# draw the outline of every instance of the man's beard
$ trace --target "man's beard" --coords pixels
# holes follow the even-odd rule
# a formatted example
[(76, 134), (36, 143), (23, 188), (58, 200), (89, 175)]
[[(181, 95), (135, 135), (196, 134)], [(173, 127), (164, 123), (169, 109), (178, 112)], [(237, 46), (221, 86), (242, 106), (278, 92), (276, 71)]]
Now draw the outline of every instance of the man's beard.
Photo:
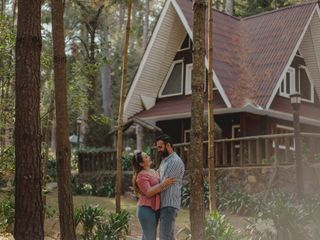
[(168, 149), (164, 149), (164, 151), (160, 152), (160, 154), (162, 158), (167, 158), (165, 157), (169, 156), (169, 154), (167, 150)]

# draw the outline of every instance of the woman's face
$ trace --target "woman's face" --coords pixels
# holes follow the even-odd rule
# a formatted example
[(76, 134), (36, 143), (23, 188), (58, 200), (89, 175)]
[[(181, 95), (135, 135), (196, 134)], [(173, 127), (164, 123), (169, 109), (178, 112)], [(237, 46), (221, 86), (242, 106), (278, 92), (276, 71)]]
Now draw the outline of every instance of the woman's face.
[(150, 157), (147, 153), (143, 152), (141, 153), (142, 161), (140, 164), (144, 169), (146, 168), (150, 168), (152, 164), (152, 161)]

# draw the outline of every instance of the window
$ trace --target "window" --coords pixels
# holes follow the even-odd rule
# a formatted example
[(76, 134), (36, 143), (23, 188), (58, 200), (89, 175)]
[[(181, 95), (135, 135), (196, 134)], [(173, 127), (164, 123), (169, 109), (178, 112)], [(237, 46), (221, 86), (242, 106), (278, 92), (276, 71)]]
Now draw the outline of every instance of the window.
[(183, 93), (183, 62), (184, 61), (180, 60), (179, 61), (175, 61), (171, 66), (163, 84), (160, 89), (159, 97), (166, 97), (180, 95)]
[[(187, 64), (186, 67), (186, 71), (185, 88), (185, 94), (188, 95), (192, 93), (191, 85), (192, 79), (193, 64)], [(207, 74), (206, 72), (206, 77), (204, 79), (204, 91), (206, 91), (206, 84)]]
[(190, 49), (191, 43), (191, 41), (188, 35), (187, 35), (184, 40), (183, 43), (182, 43), (180, 48), (179, 51), (187, 50)]
[[(191, 130), (185, 130), (184, 133), (184, 143), (189, 143), (190, 141), (190, 136)], [(187, 151), (188, 151), (188, 147), (185, 147), (184, 150)]]
[[(277, 124), (276, 127), (275, 134), (280, 134), (293, 133), (293, 130), (295, 130), (291, 127)], [(285, 149), (286, 147), (285, 143), (285, 139), (283, 138), (279, 138), (279, 148), (281, 149)], [(295, 150), (295, 145), (292, 137), (289, 142), (289, 149), (291, 150)], [(273, 147), (275, 147), (275, 142), (273, 142)]]
[(291, 67), (290, 67), (286, 73), (286, 74), (283, 80), (282, 81), (280, 88), (280, 96), (289, 97), (291, 93), (298, 92), (296, 91), (295, 74), (295, 69)]
[(241, 132), (240, 125), (232, 125), (232, 138), (236, 138), (241, 137)]
[(301, 93), (301, 97), (303, 101), (310, 102), (314, 103), (314, 87), (307, 69), (305, 66), (300, 66), (299, 69), (299, 78), (298, 76), (300, 86), (299, 87), (299, 92)]
[[(241, 137), (241, 132), (240, 125), (232, 125), (232, 138), (237, 138)], [(241, 148), (240, 147), (240, 143), (241, 142), (237, 141), (233, 143), (236, 144), (233, 146), (237, 149)]]
[(310, 102), (314, 102), (314, 87), (307, 69), (305, 66), (299, 66), (297, 73), (298, 74), (296, 77), (295, 70), (295, 69), (290, 67), (287, 72), (281, 84), (279, 92), (281, 97), (282, 96), (289, 98), (291, 94), (296, 93), (300, 93), (303, 101)]

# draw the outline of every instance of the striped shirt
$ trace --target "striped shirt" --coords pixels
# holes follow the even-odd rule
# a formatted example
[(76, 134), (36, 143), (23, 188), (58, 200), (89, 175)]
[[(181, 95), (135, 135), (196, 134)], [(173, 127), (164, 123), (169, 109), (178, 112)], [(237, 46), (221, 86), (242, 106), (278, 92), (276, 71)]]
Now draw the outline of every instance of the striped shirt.
[(163, 159), (161, 163), (159, 168), (160, 176), (160, 182), (161, 182), (167, 177), (171, 177), (175, 178), (176, 182), (161, 192), (161, 208), (170, 206), (175, 208), (180, 209), (181, 199), (181, 193), (182, 181), (185, 169), (184, 164), (180, 157), (174, 152), (167, 157)]

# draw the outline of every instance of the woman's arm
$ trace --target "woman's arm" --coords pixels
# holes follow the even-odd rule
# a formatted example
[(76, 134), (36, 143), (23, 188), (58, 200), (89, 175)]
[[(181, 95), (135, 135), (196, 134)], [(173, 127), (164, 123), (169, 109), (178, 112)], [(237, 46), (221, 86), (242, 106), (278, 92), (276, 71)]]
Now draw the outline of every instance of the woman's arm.
[(140, 191), (147, 197), (151, 197), (164, 190), (165, 189), (169, 186), (175, 183), (175, 179), (173, 178), (167, 178), (165, 179), (160, 183), (151, 187), (149, 181), (143, 178), (139, 178), (138, 180), (137, 178), (137, 184), (139, 188)]

